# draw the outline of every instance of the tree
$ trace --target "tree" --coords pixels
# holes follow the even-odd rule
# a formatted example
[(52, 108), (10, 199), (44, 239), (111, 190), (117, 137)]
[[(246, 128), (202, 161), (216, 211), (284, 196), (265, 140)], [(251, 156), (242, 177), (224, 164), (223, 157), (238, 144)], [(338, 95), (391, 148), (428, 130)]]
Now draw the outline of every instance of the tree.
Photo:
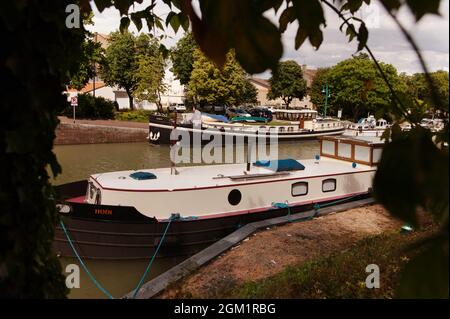
[[(116, 85), (124, 89), (129, 97), (129, 103), (130, 109), (134, 109), (133, 102), (134, 93), (139, 87), (139, 93), (142, 94), (147, 86), (150, 93), (156, 89), (148, 87), (151, 84), (156, 85), (158, 81), (153, 81), (147, 84), (139, 82), (140, 80), (147, 81), (150, 71), (149, 66), (160, 67), (160, 63), (154, 59), (162, 59), (158, 43), (155, 39), (151, 39), (148, 35), (142, 34), (136, 37), (131, 33), (127, 31), (123, 33), (119, 32), (114, 32), (110, 34), (110, 44), (106, 50), (105, 57), (101, 66), (101, 75), (107, 85)], [(160, 70), (155, 70), (155, 75), (161, 76)]]
[(273, 71), (269, 82), (271, 86), (267, 96), (270, 99), (282, 98), (287, 109), (294, 98), (303, 99), (306, 93), (306, 82), (303, 78), (303, 73), (300, 65), (294, 61), (290, 60), (279, 63), (277, 68)]
[[(83, 28), (66, 28), (64, 11), (71, 0), (52, 0), (44, 1), (30, 0), (25, 2), (2, 1), (0, 5), (0, 30), (8, 45), (2, 47), (0, 58), (0, 80), (5, 83), (0, 100), (4, 114), (0, 128), (0, 164), (1, 169), (0, 224), (1, 248), (0, 255), (0, 295), (9, 297), (63, 297), (67, 292), (59, 263), (51, 251), (51, 245), (57, 218), (54, 197), (46, 169), (49, 165), (54, 175), (58, 174), (60, 168), (51, 150), (59, 106), (64, 104), (65, 98), (61, 93), (68, 82), (67, 75), (78, 68), (77, 63), (84, 35)], [(342, 21), (350, 40), (357, 39), (359, 51), (365, 48), (369, 53), (368, 30), (356, 14), (365, 1), (341, 1), (342, 7), (336, 8), (333, 2), (324, 0), (258, 1), (202, 1), (199, 10), (194, 10), (191, 1), (163, 0), (171, 8), (165, 23), (187, 30), (190, 22), (196, 41), (207, 56), (220, 66), (224, 64), (228, 52), (234, 48), (239, 64), (249, 73), (259, 73), (275, 66), (282, 55), (281, 35), (290, 23), (298, 23), (295, 45), (297, 49), (307, 40), (317, 49), (323, 41), (322, 28), (326, 26), (323, 6), (331, 9)], [(421, 208), (430, 213), (441, 226), (438, 232), (422, 242), (423, 254), (408, 263), (410, 270), (404, 277), (408, 294), (399, 295), (410, 297), (448, 297), (448, 151), (439, 149), (432, 143), (435, 134), (417, 126), (418, 120), (405, 110), (403, 103), (391, 89), (392, 101), (391, 110), (397, 117), (406, 116), (414, 126), (412, 132), (401, 132), (396, 124), (387, 132), (386, 144), (377, 173), (385, 177), (384, 181), (376, 178), (374, 190), (378, 200), (393, 214), (407, 220), (415, 220), (415, 209)], [(404, 7), (408, 7), (418, 21), (428, 14), (436, 14), (442, 1), (432, 0), (423, 5), (423, 1), (391, 1), (381, 0), (381, 4), (398, 25), (419, 56), (435, 106), (440, 104), (437, 89), (427, 73), (427, 69), (412, 37), (397, 18), (396, 13)], [(127, 27), (131, 19), (140, 31), (143, 21), (164, 30), (161, 18), (152, 10), (158, 0), (142, 10), (128, 13), (133, 1), (94, 0), (80, 2), (82, 10), (91, 12), (90, 5), (95, 4), (100, 12), (111, 5), (118, 9), (121, 16), (121, 27)], [(263, 15), (270, 9), (281, 12), (278, 27)], [(448, 125), (441, 138), (448, 143)], [(409, 186), (409, 181), (420, 182), (413, 191)], [(383, 190), (394, 182), (400, 186)], [(402, 166), (411, 161), (414, 165)]]
[(164, 82), (165, 67), (164, 58), (160, 55), (154, 56), (140, 55), (138, 62), (138, 67), (136, 75), (137, 81), (137, 86), (134, 93), (137, 99), (156, 103), (159, 111), (162, 111), (161, 94), (164, 93), (167, 88)]
[[(343, 116), (357, 121), (362, 116), (376, 112), (380, 116), (388, 114), (386, 110), (392, 105), (392, 97), (387, 85), (376, 69), (374, 62), (369, 59), (367, 55), (359, 55), (343, 61), (331, 68), (327, 75), (332, 91), (330, 102), (335, 110), (339, 108), (343, 110)], [(395, 68), (391, 65), (380, 62), (381, 67), (391, 83), (397, 91), (403, 91), (402, 84)]]
[(243, 91), (238, 101), (237, 100), (237, 104), (255, 104), (258, 102), (257, 99), (258, 94), (257, 90), (253, 84), (247, 79), (245, 79), (243, 89)]
[(69, 87), (79, 90), (83, 88), (87, 84), (89, 80), (95, 76), (95, 64), (102, 62), (103, 50), (99, 42), (94, 42), (88, 35), (81, 45), (81, 51), (79, 63), (79, 67), (74, 74), (69, 75), (70, 78)]
[(193, 68), (194, 60), (194, 51), (197, 47), (196, 43), (191, 33), (186, 33), (177, 43), (175, 47), (171, 50), (170, 55), (172, 62), (172, 71), (181, 84), (186, 85), (188, 84), (190, 79)]
[(222, 69), (217, 68), (215, 64), (208, 59), (198, 48), (194, 52), (194, 61), (192, 74), (188, 86), (187, 97), (195, 103), (202, 105), (210, 104), (229, 105), (236, 105), (245, 100), (251, 92), (249, 92), (249, 88), (246, 84), (246, 74), (236, 60), (233, 52), (230, 51), (227, 55), (227, 60)]
[(410, 76), (405, 75), (404, 77), (407, 84), (408, 89), (408, 93), (416, 99), (424, 102), (428, 105), (435, 108), (443, 110), (448, 110), (449, 104), (449, 75), (447, 71), (440, 70), (429, 74), (437, 89), (438, 99), (437, 103), (433, 101), (433, 96), (431, 91), (427, 84), (425, 74), (421, 73), (417, 73)]
[(311, 101), (318, 111), (319, 113), (323, 113), (323, 110), (325, 101), (324, 97), (324, 93), (322, 92), (324, 85), (328, 84), (328, 74), (331, 68), (319, 68), (313, 78), (310, 90), (310, 95)]

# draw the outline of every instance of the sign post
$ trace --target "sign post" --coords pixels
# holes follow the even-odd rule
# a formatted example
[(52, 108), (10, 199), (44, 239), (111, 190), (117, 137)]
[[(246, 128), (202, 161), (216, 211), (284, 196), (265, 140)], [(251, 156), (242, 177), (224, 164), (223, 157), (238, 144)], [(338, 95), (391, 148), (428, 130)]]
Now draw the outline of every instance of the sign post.
[(77, 96), (72, 96), (71, 98), (70, 96), (70, 101), (71, 105), (73, 108), (73, 121), (75, 124), (75, 114), (76, 106), (78, 106), (78, 100)]

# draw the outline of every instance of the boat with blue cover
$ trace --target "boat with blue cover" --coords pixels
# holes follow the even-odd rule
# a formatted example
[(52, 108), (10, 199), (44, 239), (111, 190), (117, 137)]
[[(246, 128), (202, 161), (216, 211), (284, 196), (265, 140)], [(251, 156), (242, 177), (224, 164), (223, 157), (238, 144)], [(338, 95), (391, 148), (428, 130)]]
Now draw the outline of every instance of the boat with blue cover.
[[(247, 223), (288, 214), (288, 210), (294, 213), (337, 200), (347, 200), (368, 196), (371, 190), (372, 182), (383, 145), (381, 141), (339, 137), (324, 137), (320, 139), (321, 151), (315, 158), (299, 160), (290, 158), (262, 160), (247, 163), (176, 167), (176, 175), (171, 167), (93, 174), (86, 180), (59, 186), (60, 201), (58, 209), (79, 254), (84, 258), (117, 259), (147, 258), (153, 254), (169, 222), (170, 226), (157, 256), (190, 255), (202, 249)], [(57, 228), (54, 248), (60, 255), (70, 256), (74, 254), (62, 229)]]
[(317, 111), (309, 109), (302, 109), (298, 110), (292, 109), (278, 109), (274, 111), (275, 122), (268, 123), (267, 118), (257, 117), (236, 117), (229, 120), (224, 116), (202, 113), (201, 120), (196, 126), (193, 122), (193, 113), (174, 114), (175, 119), (162, 114), (149, 116), (149, 132), (148, 139), (150, 144), (171, 144), (171, 139), (176, 140), (185, 145), (192, 145), (195, 133), (199, 136), (198, 140), (203, 144), (214, 142), (239, 144), (248, 142), (255, 138), (264, 139), (269, 143), (276, 140), (277, 142), (316, 138), (320, 136), (339, 135), (344, 134), (345, 126), (340, 120), (331, 118), (321, 118), (317, 116)]

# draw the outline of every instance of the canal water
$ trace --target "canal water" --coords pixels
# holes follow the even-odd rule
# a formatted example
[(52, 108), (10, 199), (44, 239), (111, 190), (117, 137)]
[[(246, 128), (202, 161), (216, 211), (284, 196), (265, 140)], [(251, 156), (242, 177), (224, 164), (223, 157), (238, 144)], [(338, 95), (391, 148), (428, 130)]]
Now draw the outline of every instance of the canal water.
[[(168, 146), (156, 146), (144, 142), (138, 143), (93, 144), (73, 145), (58, 145), (54, 147), (54, 152), (62, 168), (62, 173), (51, 182), (56, 185), (88, 178), (89, 174), (123, 170), (132, 170), (157, 168), (170, 166), (169, 156), (170, 151)], [(91, 272), (107, 291), (117, 298), (133, 290), (137, 284), (147, 265), (148, 260), (130, 261), (108, 261), (88, 260), (84, 262)], [(319, 142), (315, 140), (306, 140), (299, 142), (284, 142), (278, 144), (277, 153), (278, 158), (311, 159), (319, 152)], [(104, 294), (96, 288), (80, 266), (80, 288), (71, 289), (69, 298), (105, 298)], [(151, 279), (182, 261), (185, 257), (177, 258), (162, 258), (156, 260), (146, 281)], [(67, 265), (73, 263), (78, 264), (76, 259), (60, 257), (64, 272)], [(235, 160), (239, 162), (243, 159), (235, 156)], [(221, 155), (225, 156), (226, 151), (222, 150)], [(270, 155), (269, 149), (265, 151)], [(191, 159), (194, 151), (190, 155)]]

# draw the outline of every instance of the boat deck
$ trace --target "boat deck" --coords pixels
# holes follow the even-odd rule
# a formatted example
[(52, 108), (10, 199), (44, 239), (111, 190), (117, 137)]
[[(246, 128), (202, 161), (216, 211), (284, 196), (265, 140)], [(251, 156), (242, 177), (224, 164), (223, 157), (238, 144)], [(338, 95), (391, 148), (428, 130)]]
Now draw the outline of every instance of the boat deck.
[[(257, 167), (252, 165), (250, 171), (246, 173), (246, 163), (238, 164), (228, 164), (201, 166), (193, 166), (177, 167), (178, 175), (171, 175), (171, 168), (144, 169), (138, 171), (152, 173), (156, 175), (157, 179), (141, 180), (137, 180), (130, 177), (130, 174), (136, 172), (132, 170), (97, 174), (91, 176), (103, 189), (139, 191), (171, 191), (203, 188), (220, 187), (257, 182), (307, 178), (318, 176), (329, 176), (349, 173), (369, 171), (375, 170), (376, 168), (360, 164), (353, 168), (351, 162), (346, 162), (324, 157), (317, 161), (311, 159), (298, 161), (305, 166), (304, 170), (293, 171), (276, 173), (269, 169), (264, 167)], [(239, 178), (228, 178), (231, 176), (239, 176)], [(249, 174), (243, 178), (244, 174)]]

